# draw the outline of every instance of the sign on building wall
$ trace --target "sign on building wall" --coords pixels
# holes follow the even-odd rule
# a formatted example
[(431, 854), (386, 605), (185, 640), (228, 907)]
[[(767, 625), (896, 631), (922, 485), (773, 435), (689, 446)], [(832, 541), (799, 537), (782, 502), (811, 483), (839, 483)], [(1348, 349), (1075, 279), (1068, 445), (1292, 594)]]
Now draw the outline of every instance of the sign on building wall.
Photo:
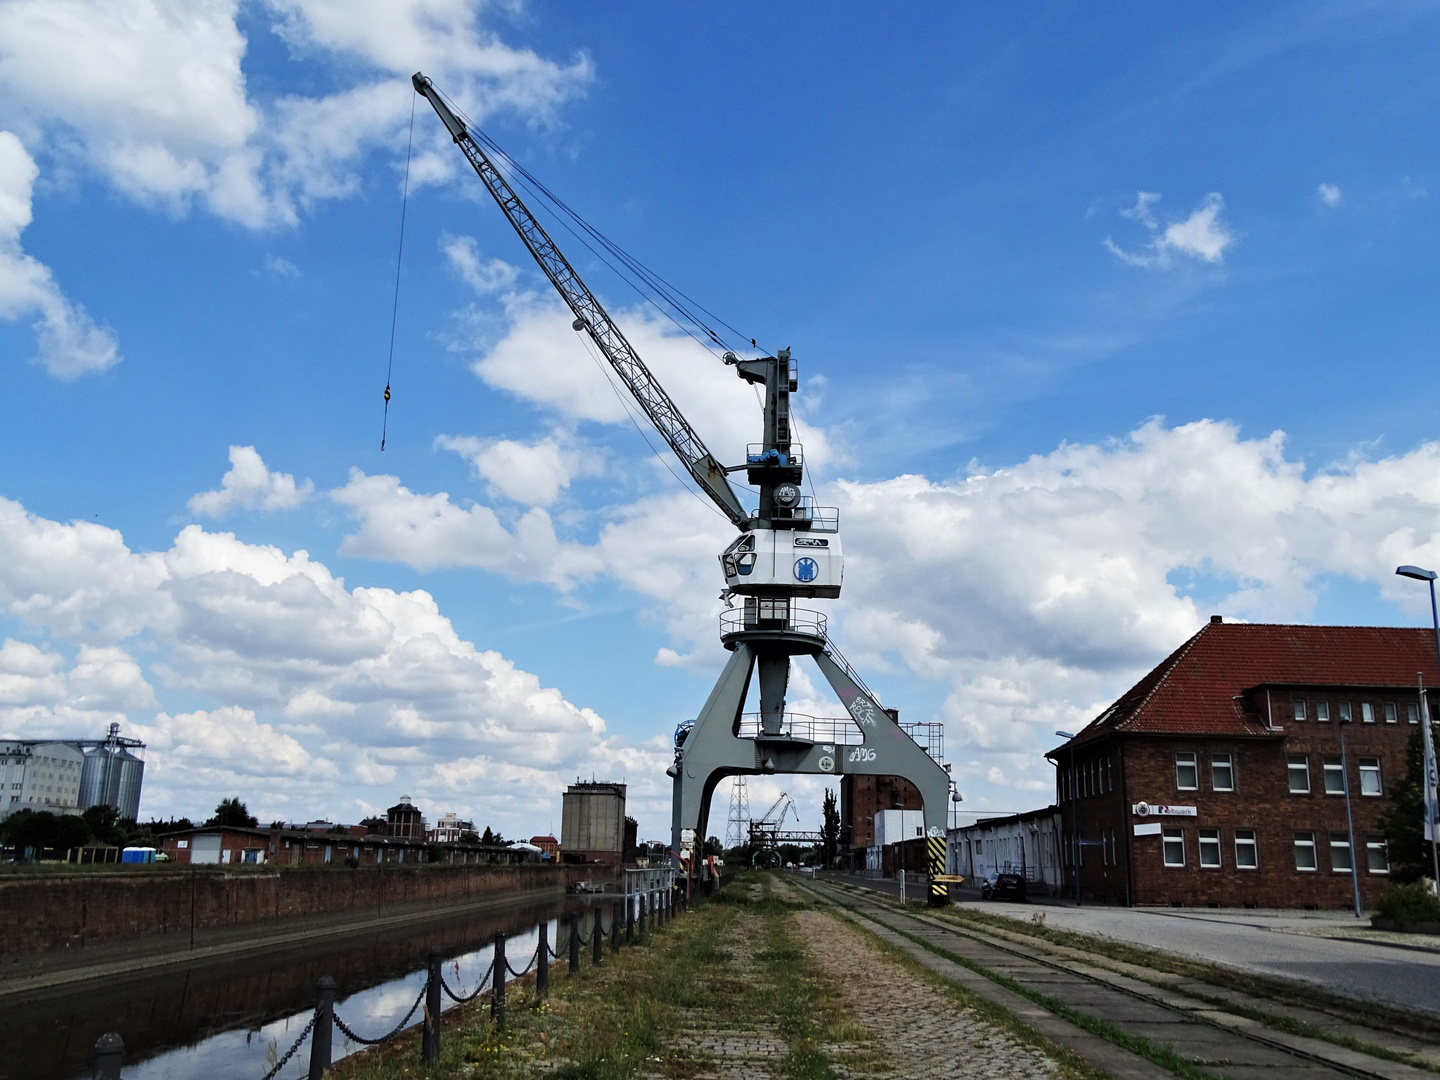
[(1157, 816), (1190, 817), (1198, 817), (1198, 810), (1196, 806), (1157, 804), (1150, 804), (1142, 801), (1133, 805), (1132, 810), (1135, 815), (1140, 817)]

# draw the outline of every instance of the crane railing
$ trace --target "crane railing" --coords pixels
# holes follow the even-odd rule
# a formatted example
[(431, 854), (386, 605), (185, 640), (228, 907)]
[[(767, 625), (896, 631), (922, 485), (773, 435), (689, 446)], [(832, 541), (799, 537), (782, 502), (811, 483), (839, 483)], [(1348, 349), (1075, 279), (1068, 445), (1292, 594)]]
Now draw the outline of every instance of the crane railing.
[[(778, 735), (783, 738), (801, 739), (816, 743), (840, 745), (861, 745), (865, 739), (857, 724), (849, 717), (834, 718), (787, 712), (783, 715)], [(737, 734), (742, 738), (756, 738), (762, 735), (761, 713), (742, 713)]]

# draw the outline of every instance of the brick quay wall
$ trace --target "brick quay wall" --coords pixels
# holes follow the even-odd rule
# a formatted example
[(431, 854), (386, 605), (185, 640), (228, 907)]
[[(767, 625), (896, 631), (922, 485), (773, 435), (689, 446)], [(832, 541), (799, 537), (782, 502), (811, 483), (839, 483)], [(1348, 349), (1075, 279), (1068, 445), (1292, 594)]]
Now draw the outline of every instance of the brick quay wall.
[(452, 906), (505, 894), (561, 888), (577, 881), (606, 881), (619, 875), (608, 865), (513, 865), (332, 868), (312, 867), (238, 869), (149, 867), (134, 871), (0, 876), (0, 966), (37, 956), (132, 942), (147, 951), (173, 943), (182, 948), (201, 935), (253, 926), (270, 930), (281, 920), (307, 920), (338, 915), (382, 917), (432, 906)]

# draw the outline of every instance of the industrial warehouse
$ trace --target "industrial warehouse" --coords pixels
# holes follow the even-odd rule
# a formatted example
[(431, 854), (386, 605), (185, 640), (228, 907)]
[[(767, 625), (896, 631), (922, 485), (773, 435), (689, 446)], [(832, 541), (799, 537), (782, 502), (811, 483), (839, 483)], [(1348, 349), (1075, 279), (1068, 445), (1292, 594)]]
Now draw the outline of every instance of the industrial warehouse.
[(119, 818), (133, 820), (138, 818), (144, 769), (144, 742), (119, 736), (120, 724), (111, 723), (108, 736), (100, 740), (70, 739), (0, 740), (0, 791), (0, 820), (22, 809), (72, 815), (94, 806), (107, 805), (116, 808)]

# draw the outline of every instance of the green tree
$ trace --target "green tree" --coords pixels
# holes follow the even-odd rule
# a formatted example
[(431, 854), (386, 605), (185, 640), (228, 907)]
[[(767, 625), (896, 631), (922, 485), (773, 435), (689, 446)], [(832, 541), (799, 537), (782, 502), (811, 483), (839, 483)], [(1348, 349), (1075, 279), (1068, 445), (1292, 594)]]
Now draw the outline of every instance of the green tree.
[(822, 831), (823, 866), (827, 869), (831, 867), (837, 854), (841, 832), (841, 819), (834, 790), (827, 788), (824, 795)]
[(212, 826), (249, 827), (253, 828), (258, 826), (258, 819), (249, 813), (246, 804), (240, 801), (237, 796), (222, 800), (216, 807), (214, 816), (205, 823)]
[(119, 812), (117, 808), (106, 804), (99, 804), (85, 809), (80, 816), (85, 821), (92, 839), (101, 844), (115, 846), (124, 839), (119, 827)]
[[(1424, 838), (1422, 829), (1424, 816), (1423, 781), (1423, 743), (1421, 729), (1417, 726), (1410, 734), (1406, 751), (1406, 771), (1404, 776), (1389, 782), (1389, 804), (1378, 822), (1387, 839), (1392, 877), (1399, 883), (1411, 882), (1433, 873), (1432, 851), (1433, 843)], [(1440, 738), (1433, 724), (1431, 737)]]
[(707, 856), (720, 856), (723, 852), (723, 845), (718, 837), (712, 836), (706, 839), (703, 848), (703, 854)]
[(505, 845), (507, 842), (500, 832), (494, 831), (487, 826), (480, 838), (480, 843), (491, 845)]

